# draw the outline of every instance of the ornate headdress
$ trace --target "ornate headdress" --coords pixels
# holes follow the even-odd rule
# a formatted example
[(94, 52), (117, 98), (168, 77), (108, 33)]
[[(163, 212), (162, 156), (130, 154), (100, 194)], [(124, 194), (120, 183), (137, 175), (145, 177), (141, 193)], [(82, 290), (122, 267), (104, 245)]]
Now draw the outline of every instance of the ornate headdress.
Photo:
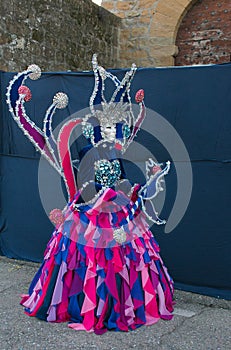
[[(136, 66), (133, 64), (130, 70), (126, 72), (125, 76), (121, 81), (114, 75), (107, 71), (102, 67), (98, 65), (97, 58), (94, 54), (92, 61), (95, 80), (95, 85), (90, 100), (90, 109), (91, 113), (85, 116), (82, 123), (83, 127), (83, 134), (89, 139), (93, 146), (97, 146), (107, 140), (105, 129), (108, 126), (115, 129), (115, 146), (123, 152), (125, 151), (134, 138), (145, 116), (145, 107), (143, 102), (144, 94), (143, 90), (138, 91), (135, 98), (137, 103), (140, 103), (140, 110), (138, 115), (136, 118), (133, 112), (130, 94), (130, 86), (136, 70)], [(105, 83), (107, 79), (111, 80), (115, 86), (115, 89), (109, 101), (108, 102), (105, 96)], [(90, 121), (95, 118), (98, 122), (100, 127), (98, 137), (95, 135), (94, 124)]]

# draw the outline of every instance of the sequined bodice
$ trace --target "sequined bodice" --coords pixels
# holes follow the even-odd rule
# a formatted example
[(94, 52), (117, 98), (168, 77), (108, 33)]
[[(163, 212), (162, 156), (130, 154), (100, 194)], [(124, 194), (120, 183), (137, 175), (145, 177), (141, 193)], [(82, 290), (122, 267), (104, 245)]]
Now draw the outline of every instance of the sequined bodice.
[(117, 183), (120, 179), (125, 177), (123, 167), (119, 159), (121, 155), (120, 151), (116, 150), (111, 144), (106, 143), (106, 147), (102, 145), (96, 148), (87, 146), (81, 152), (80, 162), (77, 180), (79, 184), (79, 189), (85, 182), (94, 182), (105, 188), (112, 187)]
[(116, 160), (110, 161), (106, 159), (101, 159), (103, 160), (96, 161), (94, 165), (96, 182), (100, 183), (103, 187), (110, 187), (114, 186), (121, 176), (121, 168), (119, 160)]

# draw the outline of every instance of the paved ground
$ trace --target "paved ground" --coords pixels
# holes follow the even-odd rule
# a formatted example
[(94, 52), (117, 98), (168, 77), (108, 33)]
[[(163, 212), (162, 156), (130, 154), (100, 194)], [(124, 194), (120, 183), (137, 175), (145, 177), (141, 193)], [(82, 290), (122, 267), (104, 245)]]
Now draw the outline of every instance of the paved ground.
[(25, 293), (32, 278), (38, 267), (38, 264), (12, 260), (0, 256), (0, 258), (0, 350), (52, 350), (56, 348), (59, 350), (120, 350), (134, 349), (143, 350), (185, 350), (189, 349), (196, 350), (231, 350), (231, 302), (220, 300), (191, 293), (176, 291), (175, 296), (176, 303), (174, 320), (170, 321), (160, 321), (155, 325), (147, 327), (142, 327), (135, 331), (127, 333), (117, 332), (109, 332), (100, 336), (90, 333), (82, 332), (78, 332), (68, 328), (66, 324), (50, 324), (25, 315), (21, 306), (19, 305), (20, 293)]

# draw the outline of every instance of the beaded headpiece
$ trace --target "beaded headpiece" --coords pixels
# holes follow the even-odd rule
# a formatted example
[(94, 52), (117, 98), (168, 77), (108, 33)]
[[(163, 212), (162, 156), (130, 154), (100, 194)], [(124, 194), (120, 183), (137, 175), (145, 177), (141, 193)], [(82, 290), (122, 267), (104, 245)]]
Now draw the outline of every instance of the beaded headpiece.
[[(93, 55), (92, 63), (95, 80), (95, 85), (90, 100), (90, 109), (91, 113), (85, 116), (82, 123), (84, 136), (89, 139), (93, 146), (97, 146), (103, 142), (107, 141), (107, 137), (105, 133), (105, 128), (108, 126), (115, 129), (115, 146), (123, 152), (124, 152), (134, 138), (145, 116), (145, 107), (143, 102), (144, 94), (144, 90), (139, 90), (136, 94), (135, 101), (140, 104), (140, 112), (136, 118), (133, 112), (130, 94), (130, 85), (136, 71), (136, 67), (134, 63), (130, 70), (126, 72), (125, 76), (121, 81), (114, 75), (98, 65), (97, 56)], [(115, 86), (115, 89), (109, 101), (108, 102), (105, 96), (105, 83), (107, 79), (111, 80)], [(100, 126), (100, 137), (95, 138), (94, 126), (91, 122), (92, 118), (96, 118)]]

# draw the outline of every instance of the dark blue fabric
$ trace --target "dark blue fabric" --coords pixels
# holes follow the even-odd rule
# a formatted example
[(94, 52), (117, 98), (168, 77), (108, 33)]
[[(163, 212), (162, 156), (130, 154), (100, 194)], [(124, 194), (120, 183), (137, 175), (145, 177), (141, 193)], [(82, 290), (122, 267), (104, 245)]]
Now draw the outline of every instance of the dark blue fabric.
[(19, 79), (16, 81), (14, 83), (12, 87), (11, 94), (12, 107), (15, 109), (16, 105), (16, 102), (19, 96), (18, 91), (19, 86), (21, 85), (23, 80), (25, 76), (24, 74), (22, 75), (21, 75)]
[[(230, 82), (231, 64), (210, 66), (138, 69), (133, 81), (131, 90), (132, 102), (137, 90), (141, 88), (145, 89), (145, 104), (168, 120), (180, 135), (189, 153), (193, 170), (193, 189), (191, 201), (181, 222), (171, 234), (164, 234), (164, 227), (154, 225), (152, 229), (161, 248), (161, 254), (169, 271), (179, 288), (208, 295), (231, 299), (231, 262), (230, 255), (231, 237), (230, 233), (231, 163), (231, 95)], [(12, 258), (41, 261), (46, 244), (50, 237), (53, 228), (43, 209), (38, 190), (38, 172), (39, 154), (25, 137), (10, 115), (5, 102), (6, 87), (13, 74), (1, 72), (0, 139), (0, 188), (1, 192), (0, 245), (3, 254)], [(90, 96), (94, 86), (93, 72), (85, 73), (46, 73), (37, 81), (27, 81), (33, 96), (32, 100), (26, 104), (27, 112), (40, 128), (47, 109), (55, 93), (62, 91), (68, 94), (70, 102), (66, 109), (57, 111), (54, 117), (54, 127), (70, 115), (88, 106)], [(140, 131), (135, 140), (151, 150), (160, 163), (172, 158), (162, 144), (146, 131)], [(160, 218), (168, 218), (175, 199), (177, 188), (177, 181), (174, 164), (166, 179), (166, 199)], [(122, 162), (126, 172), (135, 183), (143, 175), (137, 172), (132, 163), (126, 159)], [(79, 142), (72, 147), (73, 159), (78, 159), (80, 150), (87, 145), (87, 140), (80, 136)], [(120, 69), (112, 71), (121, 79), (125, 71)], [(177, 160), (184, 164), (186, 159)]]
[(99, 124), (98, 126), (95, 126), (94, 129), (94, 142), (97, 143), (102, 139), (101, 132)]
[(117, 123), (116, 126), (116, 138), (118, 139), (122, 139), (123, 137), (123, 132), (122, 127), (123, 129), (123, 123)]

